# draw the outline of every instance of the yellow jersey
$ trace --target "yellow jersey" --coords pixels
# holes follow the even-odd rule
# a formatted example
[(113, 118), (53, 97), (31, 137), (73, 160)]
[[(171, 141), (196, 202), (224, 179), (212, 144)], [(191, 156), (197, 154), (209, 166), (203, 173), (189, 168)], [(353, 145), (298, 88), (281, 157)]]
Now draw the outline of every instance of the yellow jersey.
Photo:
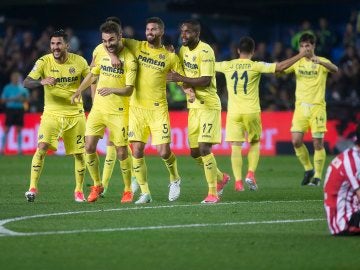
[(187, 104), (188, 108), (202, 108), (221, 109), (221, 105), (220, 100), (217, 94), (215, 71), (215, 57), (213, 49), (207, 44), (201, 41), (197, 44), (197, 47), (191, 50), (186, 46), (181, 46), (179, 54), (180, 60), (183, 66), (184, 72), (186, 77), (195, 78), (206, 76), (211, 76), (211, 81), (210, 85), (205, 87), (199, 86), (194, 88), (196, 97), (195, 101)]
[[(123, 88), (126, 86), (134, 86), (137, 72), (137, 63), (133, 54), (125, 47), (119, 52), (118, 57), (123, 64), (121, 68), (114, 68), (111, 64), (111, 60), (104, 47), (103, 46), (98, 48), (95, 60), (95, 66), (91, 69), (91, 73), (99, 76), (96, 89), (107, 88)], [(129, 101), (130, 97), (113, 94), (106, 96), (101, 96), (96, 90), (95, 93), (92, 109), (108, 114), (119, 114), (124, 112), (128, 112), (129, 106)]]
[(170, 52), (163, 46), (160, 48), (150, 48), (148, 41), (141, 41), (130, 39), (123, 39), (124, 45), (136, 56), (138, 63), (138, 70), (134, 93), (131, 98), (130, 105), (132, 106), (149, 109), (156, 109), (160, 107), (166, 108), (168, 107), (166, 95), (166, 76), (172, 69), (180, 74), (184, 75), (178, 56), (174, 53)]
[(75, 116), (84, 112), (83, 105), (80, 101), (80, 103), (71, 104), (71, 98), (80, 85), (81, 81), (90, 71), (89, 67), (86, 61), (83, 57), (72, 53), (68, 53), (68, 57), (64, 63), (60, 64), (56, 62), (52, 54), (48, 54), (38, 59), (35, 64), (32, 70), (28, 75), (31, 78), (37, 80), (42, 78), (52, 77), (56, 79), (56, 85), (44, 85), (44, 113), (50, 113), (61, 116)]
[[(295, 94), (296, 100), (296, 104), (303, 103), (326, 106), (325, 97), (326, 81), (329, 70), (320, 64), (316, 64), (306, 58), (303, 58), (284, 71), (285, 73), (289, 73), (294, 72), (296, 77), (296, 89)], [(319, 57), (320, 60), (324, 62), (330, 62), (327, 58)]]
[(230, 61), (216, 62), (215, 67), (216, 71), (224, 73), (226, 80), (228, 95), (228, 113), (234, 113), (247, 114), (256, 113), (261, 111), (259, 97), (259, 84), (262, 73), (275, 73), (276, 65), (275, 63), (269, 63), (253, 61), (250, 59), (235, 59)]

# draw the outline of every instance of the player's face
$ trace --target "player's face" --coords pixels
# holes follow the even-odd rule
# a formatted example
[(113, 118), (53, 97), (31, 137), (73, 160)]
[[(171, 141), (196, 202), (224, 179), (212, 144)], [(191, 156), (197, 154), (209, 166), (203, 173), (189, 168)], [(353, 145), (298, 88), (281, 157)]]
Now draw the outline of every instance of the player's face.
[(157, 23), (148, 23), (146, 26), (146, 33), (145, 31), (147, 41), (151, 44), (153, 45), (159, 43), (160, 43), (161, 38), (163, 35), (163, 31)]
[(199, 33), (196, 32), (190, 24), (183, 24), (181, 27), (181, 37), (182, 45), (191, 47), (196, 44), (199, 40)]
[(120, 45), (121, 35), (119, 36), (115, 33), (102, 33), (102, 40), (103, 44), (108, 51), (112, 53), (116, 53), (118, 50)]
[(300, 42), (299, 47), (299, 51), (302, 52), (307, 50), (311, 52), (312, 55), (314, 55), (314, 53), (315, 45), (314, 45), (309, 42)]
[(68, 45), (63, 38), (64, 37), (52, 37), (50, 41), (50, 48), (54, 58), (58, 60), (66, 56), (67, 51), (68, 49)]

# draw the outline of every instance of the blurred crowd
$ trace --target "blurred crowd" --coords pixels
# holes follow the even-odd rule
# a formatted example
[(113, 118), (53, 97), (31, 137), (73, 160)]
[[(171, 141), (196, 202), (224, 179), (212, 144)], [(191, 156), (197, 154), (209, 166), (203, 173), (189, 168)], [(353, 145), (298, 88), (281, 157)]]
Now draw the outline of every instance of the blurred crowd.
[[(334, 26), (325, 18), (319, 18), (317, 23), (313, 25), (308, 21), (304, 21), (297, 27), (290, 28), (287, 34), (281, 36), (281, 40), (275, 40), (265, 42), (261, 40), (254, 40), (257, 42), (255, 54), (253, 60), (269, 62), (277, 62), (296, 54), (299, 36), (305, 32), (313, 32), (317, 38), (317, 55), (326, 57), (339, 66), (340, 70), (337, 74), (333, 74), (328, 79), (326, 97), (328, 108), (328, 119), (338, 119), (342, 121), (348, 121), (349, 119), (360, 120), (360, 13), (354, 11), (349, 17), (348, 21), (341, 26)], [(11, 73), (18, 70), (24, 78), (29, 72), (38, 58), (49, 52), (49, 36), (55, 29), (50, 25), (40, 33), (35, 33), (27, 29), (17, 27), (13, 25), (6, 25), (0, 35), (0, 91), (9, 82)], [(260, 97), (262, 109), (266, 111), (273, 111), (292, 110), (294, 106), (295, 81), (293, 75), (263, 75), (260, 87)], [(212, 45), (219, 61), (237, 58), (236, 47), (237, 40), (224, 44), (218, 41), (215, 34), (205, 26), (202, 32), (202, 39)], [(168, 84), (168, 90), (169, 105), (170, 109), (179, 110), (186, 109), (186, 99), (179, 88), (173, 84)], [(80, 40), (71, 28), (66, 29), (70, 39), (70, 51), (83, 55), (84, 50), (91, 52), (93, 48), (87, 48), (89, 42)], [(33, 112), (41, 112), (43, 108), (43, 89), (31, 89), (28, 111)], [(218, 93), (222, 101), (223, 109), (226, 110), (227, 98), (226, 83), (223, 74), (217, 74)], [(142, 38), (130, 25), (123, 28), (127, 37)], [(164, 42), (179, 47), (178, 36), (166, 36)], [(91, 108), (91, 98), (87, 95), (84, 99), (87, 111)], [(91, 55), (85, 57), (90, 59)], [(142, 33), (143, 29), (137, 32)]]

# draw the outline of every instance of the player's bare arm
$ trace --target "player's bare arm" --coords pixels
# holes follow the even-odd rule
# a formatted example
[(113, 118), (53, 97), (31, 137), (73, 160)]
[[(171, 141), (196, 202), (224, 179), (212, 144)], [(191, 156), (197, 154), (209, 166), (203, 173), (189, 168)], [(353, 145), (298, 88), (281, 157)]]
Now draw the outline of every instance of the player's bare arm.
[(188, 100), (191, 104), (192, 103), (194, 102), (196, 97), (195, 94), (195, 90), (193, 88), (189, 87), (183, 86), (182, 89), (184, 93), (188, 96)]
[(311, 61), (317, 64), (319, 64), (323, 66), (329, 70), (329, 72), (334, 73), (336, 73), (338, 71), (338, 67), (332, 63), (330, 62), (325, 62), (321, 61), (318, 57), (314, 55), (311, 59)]
[(304, 57), (306, 57), (310, 58), (312, 54), (312, 52), (308, 49), (304, 50), (302, 50), (296, 55), (290, 58), (285, 60), (278, 63), (276, 63), (276, 67), (275, 71), (277, 72), (281, 72), (291, 66), (299, 60)]
[(96, 81), (98, 76), (97, 76), (91, 73), (89, 73), (84, 79), (75, 93), (72, 95), (71, 100), (71, 104), (75, 104), (77, 99), (79, 102), (81, 98), (81, 93), (86, 89), (92, 84), (95, 79)]
[(204, 76), (196, 78), (192, 78), (183, 76), (176, 72), (172, 71), (167, 74), (167, 81), (176, 82), (182, 82), (192, 87), (202, 86), (205, 87), (210, 85), (212, 76)]
[(28, 76), (27, 76), (24, 81), (23, 83), (24, 87), (25, 87), (29, 89), (36, 88), (45, 85), (51, 85), (51, 86), (56, 84), (56, 79), (52, 77), (48, 77), (43, 79), (36, 80)]
[(127, 86), (123, 88), (102, 88), (97, 90), (100, 95), (103, 96), (107, 96), (111, 94), (113, 94), (121, 96), (131, 96), (133, 92), (133, 86)]

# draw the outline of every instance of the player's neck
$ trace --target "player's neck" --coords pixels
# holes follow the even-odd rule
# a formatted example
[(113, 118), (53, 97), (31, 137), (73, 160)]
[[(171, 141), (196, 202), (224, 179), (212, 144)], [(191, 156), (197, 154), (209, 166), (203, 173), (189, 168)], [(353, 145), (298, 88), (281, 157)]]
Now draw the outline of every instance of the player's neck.
[(68, 52), (64, 52), (66, 53), (58, 59), (54, 58), (56, 63), (62, 64), (66, 62), (68, 58)]
[(251, 59), (252, 58), (252, 54), (240, 53), (239, 58), (240, 59)]
[(193, 43), (188, 45), (189, 50), (191, 50), (195, 49), (198, 45), (200, 41), (201, 40), (197, 40)]
[(162, 47), (161, 41), (157, 42), (154, 42), (156, 43), (152, 44), (148, 42), (148, 46), (153, 49), (157, 49)]

